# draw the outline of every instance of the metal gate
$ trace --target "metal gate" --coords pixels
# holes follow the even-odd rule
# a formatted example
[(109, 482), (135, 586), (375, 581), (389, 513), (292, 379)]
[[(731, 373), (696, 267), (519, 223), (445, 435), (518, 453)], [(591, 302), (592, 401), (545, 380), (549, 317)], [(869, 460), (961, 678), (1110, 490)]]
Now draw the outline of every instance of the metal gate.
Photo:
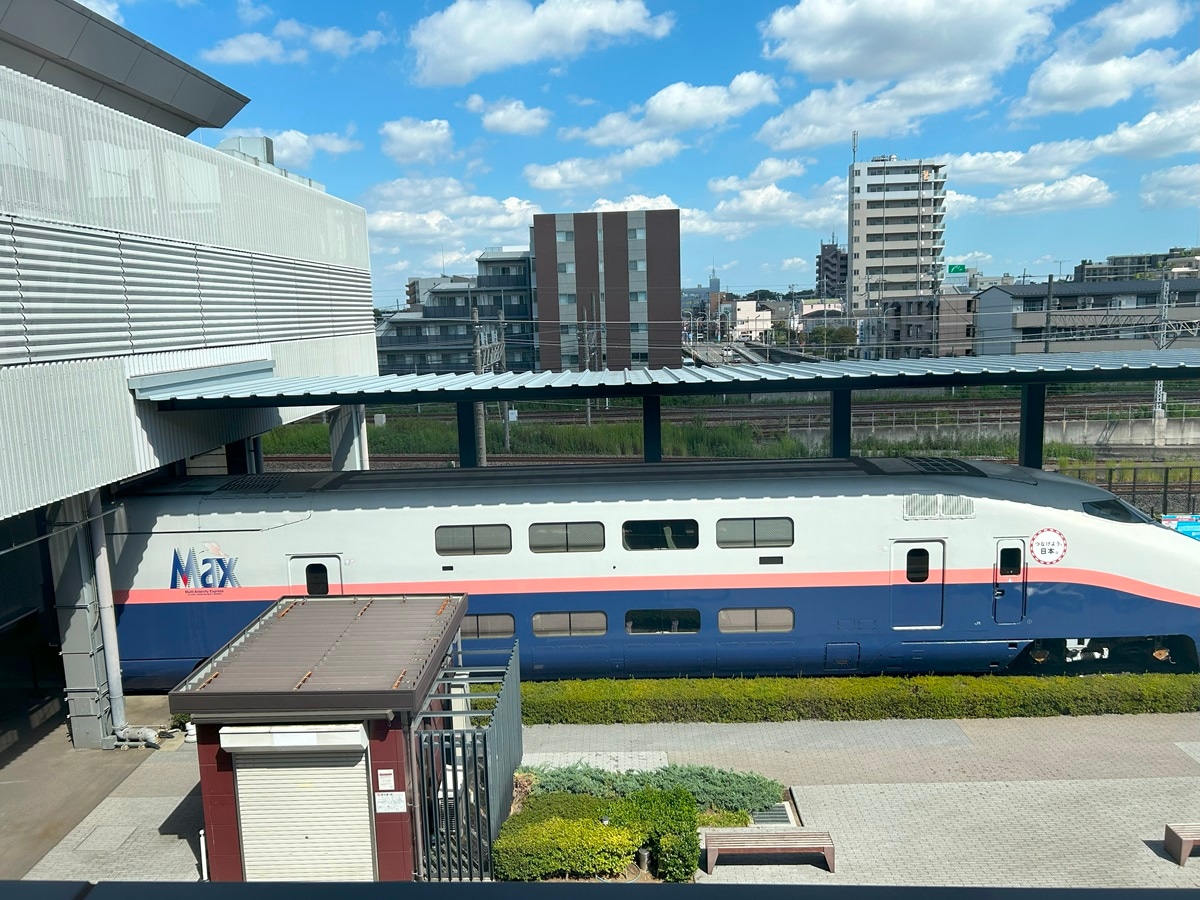
[(425, 881), (481, 881), (492, 879), (492, 845), (512, 804), (513, 775), (521, 759), (521, 721), (518, 654), (515, 646), (505, 667), (443, 666), (428, 702), (417, 718), (413, 734), (418, 800), (419, 872)]

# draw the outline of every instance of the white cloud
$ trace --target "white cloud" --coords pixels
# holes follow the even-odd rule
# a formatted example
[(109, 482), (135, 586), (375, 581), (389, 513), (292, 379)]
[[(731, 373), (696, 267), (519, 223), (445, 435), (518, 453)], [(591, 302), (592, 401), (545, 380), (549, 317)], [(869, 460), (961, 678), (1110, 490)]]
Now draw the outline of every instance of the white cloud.
[(994, 262), (994, 258), (992, 254), (982, 251), (974, 250), (967, 253), (959, 255), (946, 255), (945, 262), (951, 264), (960, 264), (976, 268), (989, 265)]
[(310, 134), (294, 129), (275, 131), (258, 128), (239, 128), (226, 130), (223, 134), (227, 136), (265, 136), (272, 138), (275, 164), (286, 169), (304, 169), (310, 165), (316, 152), (324, 152), (334, 156), (361, 149), (363, 144), (353, 139), (356, 127), (349, 125), (345, 134), (333, 133)]
[(479, 94), (472, 94), (464, 104), (469, 111), (482, 114), (482, 124), (485, 129), (492, 132), (530, 136), (540, 133), (549, 123), (551, 112), (543, 107), (526, 107), (523, 101), (514, 99), (501, 99), (487, 104)]
[(662, 194), (652, 197), (642, 194), (631, 194), (618, 201), (614, 201), (603, 198), (597, 199), (587, 211), (604, 213), (618, 211), (679, 208), (680, 212), (680, 235), (716, 234), (724, 230), (719, 224), (713, 221), (707, 212), (699, 209), (679, 207), (668, 195)]
[(244, 23), (248, 25), (252, 25), (263, 19), (273, 15), (272, 9), (264, 4), (257, 4), (252, 0), (238, 0), (237, 5), (237, 14), (239, 19)]
[(219, 63), (240, 64), (255, 63), (263, 61), (274, 63), (298, 63), (307, 61), (307, 51), (300, 48), (287, 50), (279, 40), (257, 32), (241, 34), (221, 41), (214, 47), (199, 51), (201, 58), (209, 62)]
[(783, 260), (779, 268), (786, 271), (804, 271), (808, 269), (809, 265), (808, 261), (802, 257), (791, 257)]
[(973, 0), (967, 9), (963, 4), (918, 0), (802, 0), (794, 6), (777, 9), (760, 27), (765, 41), (763, 56), (784, 61), (790, 69), (804, 73), (810, 81), (834, 81), (846, 79), (900, 80), (930, 71), (932, 65), (941, 68), (973, 68), (987, 73), (1003, 70), (1015, 60), (1021, 49), (1049, 35), (1054, 30), (1049, 12), (1066, 4), (1064, 0)]
[(78, 0), (83, 6), (103, 16), (113, 22), (119, 24), (123, 23), (123, 18), (120, 12), (119, 5), (119, 0)]
[(736, 197), (719, 202), (712, 212), (713, 218), (727, 226), (732, 237), (743, 236), (761, 227), (779, 225), (822, 231), (845, 226), (847, 197), (845, 178), (835, 176), (818, 186), (807, 196), (782, 189), (775, 184), (740, 190)]
[(661, 39), (673, 28), (673, 17), (669, 14), (651, 16), (643, 0), (545, 0), (536, 7), (526, 0), (456, 0), (450, 6), (419, 21), (412, 29), (408, 41), (417, 54), (416, 80), (422, 84), (463, 85), (482, 74), (546, 59), (576, 58), (592, 46), (640, 36)]
[(806, 170), (804, 163), (799, 159), (781, 159), (770, 157), (761, 161), (749, 176), (743, 179), (736, 176), (710, 179), (708, 183), (709, 190), (718, 193), (761, 187), (785, 178), (802, 176)]
[(948, 191), (945, 205), (948, 214), (956, 216), (974, 212), (1002, 215), (1025, 215), (1037, 213), (1051, 213), (1109, 205), (1116, 198), (1105, 182), (1093, 176), (1081, 174), (1054, 182), (1030, 184), (1004, 192), (991, 199), (980, 198)]
[[(736, 75), (728, 86), (696, 86), (683, 82), (671, 84), (650, 97), (643, 105), (634, 107), (631, 112), (613, 113), (605, 116), (593, 127), (564, 129), (560, 136), (566, 139), (583, 139), (596, 146), (628, 145), (657, 137), (672, 135), (693, 128), (713, 128), (744, 114), (759, 105), (778, 102), (775, 79), (757, 72), (747, 71)], [(640, 113), (642, 118), (633, 118)]]
[(984, 183), (1020, 185), (1042, 180), (1057, 180), (1067, 177), (1077, 166), (1095, 157), (1090, 142), (1085, 139), (1034, 144), (1026, 151), (985, 151), (974, 153), (969, 152), (940, 158), (948, 167), (948, 171), (954, 182), (967, 184)]
[(1146, 209), (1192, 208), (1196, 207), (1200, 183), (1200, 164), (1174, 166), (1173, 167), (1148, 173), (1141, 178), (1141, 206)]
[(1188, 105), (1162, 111), (1152, 111), (1136, 123), (1122, 123), (1112, 132), (1094, 139), (1091, 144), (1095, 154), (1118, 155), (1135, 158), (1155, 158), (1182, 153), (1194, 153), (1200, 151), (1200, 101), (1194, 101)]
[(443, 119), (421, 120), (409, 117), (383, 123), (379, 130), (383, 138), (383, 151), (395, 161), (401, 163), (433, 163), (453, 153), (453, 133), (448, 121)]
[(293, 19), (286, 19), (278, 22), (273, 30), (273, 36), (287, 40), (306, 41), (313, 49), (343, 58), (359, 52), (372, 51), (387, 42), (385, 35), (377, 30), (371, 30), (357, 36), (337, 27), (320, 28), (303, 24)]
[(627, 170), (657, 165), (678, 155), (685, 147), (680, 141), (668, 140), (646, 141), (607, 157), (590, 159), (584, 158), (572, 158), (549, 165), (527, 164), (522, 172), (531, 186), (544, 190), (571, 190), (579, 188), (597, 188), (620, 181)]

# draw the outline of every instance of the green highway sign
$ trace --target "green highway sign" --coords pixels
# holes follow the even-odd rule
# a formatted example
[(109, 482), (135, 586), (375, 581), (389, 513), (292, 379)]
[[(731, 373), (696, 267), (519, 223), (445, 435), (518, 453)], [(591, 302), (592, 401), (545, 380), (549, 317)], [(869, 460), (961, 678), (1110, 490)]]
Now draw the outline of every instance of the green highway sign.
[(947, 268), (947, 274), (966, 274), (966, 268), (965, 264), (950, 264)]

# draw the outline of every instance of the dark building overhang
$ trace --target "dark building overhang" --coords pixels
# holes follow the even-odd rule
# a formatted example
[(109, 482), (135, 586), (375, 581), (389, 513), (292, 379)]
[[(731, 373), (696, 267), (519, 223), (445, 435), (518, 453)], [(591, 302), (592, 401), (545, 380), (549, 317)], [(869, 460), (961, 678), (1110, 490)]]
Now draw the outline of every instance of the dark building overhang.
[(180, 135), (188, 135), (198, 127), (217, 128), (225, 126), (250, 99), (73, 0), (0, 0), (0, 64)]

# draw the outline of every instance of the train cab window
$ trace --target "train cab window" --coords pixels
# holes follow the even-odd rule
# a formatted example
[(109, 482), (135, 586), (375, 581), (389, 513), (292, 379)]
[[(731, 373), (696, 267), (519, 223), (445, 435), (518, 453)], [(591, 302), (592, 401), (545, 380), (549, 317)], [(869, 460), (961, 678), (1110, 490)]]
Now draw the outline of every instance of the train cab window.
[(308, 595), (315, 596), (329, 595), (329, 580), (327, 566), (321, 563), (312, 563), (307, 565), (305, 569), (306, 591)]
[(697, 633), (700, 629), (700, 615), (698, 609), (666, 609), (628, 610), (625, 615), (625, 630), (627, 634), (644, 634)]
[(1154, 520), (1123, 500), (1115, 497), (1107, 500), (1083, 502), (1082, 506), (1084, 511), (1090, 515), (1116, 522), (1125, 523), (1154, 523)]
[(791, 547), (794, 541), (794, 528), (792, 519), (784, 517), (772, 518), (733, 518), (719, 519), (716, 526), (716, 540), (719, 547), (732, 548)]
[(628, 550), (672, 550), (695, 549), (698, 545), (698, 524), (696, 520), (635, 520), (625, 522), (622, 527), (623, 546)]
[(438, 555), (450, 556), (508, 554), (512, 548), (511, 531), (508, 525), (465, 525), (463, 526), (441, 526), (435, 529), (435, 548)]
[(1002, 576), (1018, 576), (1021, 574), (1022, 556), (1022, 549), (1017, 547), (1010, 548), (1001, 548), (999, 555), (999, 574)]
[(536, 523), (530, 526), (528, 536), (530, 550), (535, 553), (596, 552), (604, 549), (604, 528), (601, 522), (567, 522), (563, 523)]
[(603, 636), (607, 629), (607, 614), (601, 611), (593, 612), (569, 612), (535, 613), (532, 618), (533, 634), (538, 637), (585, 636)]
[(928, 580), (930, 568), (930, 557), (928, 549), (915, 548), (908, 551), (906, 558), (906, 574), (908, 582), (922, 583)]
[(513, 637), (515, 633), (515, 625), (514, 616), (507, 614), (491, 614), (489, 615), (465, 615), (462, 620), (461, 627), (461, 636), (465, 639), (486, 639), (509, 638)]
[(718, 615), (718, 628), (721, 633), (791, 632), (794, 626), (794, 613), (792, 608), (775, 608), (721, 609)]

